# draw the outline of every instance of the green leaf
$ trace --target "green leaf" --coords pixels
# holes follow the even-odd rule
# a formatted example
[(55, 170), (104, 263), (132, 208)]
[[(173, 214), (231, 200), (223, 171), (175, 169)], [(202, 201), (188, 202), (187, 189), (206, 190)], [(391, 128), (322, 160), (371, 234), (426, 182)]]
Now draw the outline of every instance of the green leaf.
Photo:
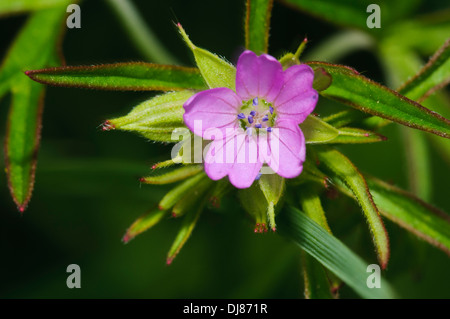
[(108, 64), (92, 66), (79, 66), (52, 68), (25, 72), (29, 77), (35, 81), (49, 85), (71, 87), (106, 90), (159, 91), (176, 91), (190, 89), (202, 90), (206, 88), (202, 77), (198, 70), (199, 69), (176, 66), (163, 65), (139, 62), (127, 63)]
[(28, 68), (38, 68), (58, 63), (56, 56), (56, 45), (65, 13), (65, 7), (57, 7), (51, 9), (43, 10), (32, 15), (22, 29), (9, 50), (0, 70), (0, 99), (9, 89), (12, 94), (12, 103), (10, 108), (5, 145), (5, 155), (6, 169), (10, 191), (13, 199), (21, 212), (25, 210), (31, 197), (33, 188), (37, 157), (39, 147), (43, 105), (44, 87), (29, 80), (22, 72)]
[(247, 0), (246, 5), (245, 32), (245, 45), (247, 49), (259, 54), (268, 52), (268, 43), (270, 22), (271, 12), (273, 4), (273, 0)]
[(292, 207), (286, 207), (279, 216), (279, 232), (291, 239), (309, 254), (346, 283), (360, 295), (365, 298), (395, 298), (395, 294), (387, 281), (381, 278), (381, 288), (377, 289), (369, 289), (366, 283), (369, 275), (367, 271), (368, 263), (365, 262), (341, 242), (300, 211)]
[(442, 47), (433, 55), (425, 66), (412, 78), (403, 85), (398, 91), (402, 94), (414, 100), (422, 100), (440, 88), (450, 83), (450, 39), (448, 39)]
[(304, 291), (306, 299), (334, 299), (331, 290), (330, 283), (327, 277), (327, 275), (322, 265), (317, 261), (308, 255), (302, 252), (302, 263), (304, 283), (305, 286)]
[(196, 47), (190, 40), (182, 26), (178, 23), (177, 25), (184, 40), (193, 53), (195, 58), (196, 63), (204, 79), (210, 88), (226, 87), (235, 90), (236, 69), (233, 65), (209, 51)]
[(312, 115), (309, 115), (304, 122), (299, 125), (305, 137), (306, 144), (312, 144), (325, 143), (333, 140), (339, 135), (339, 131), (337, 129), (323, 121), (317, 117)]
[(78, 1), (57, 0), (2, 0), (0, 3), (0, 16), (4, 15), (13, 14), (29, 11), (35, 11), (57, 7), (67, 6), (70, 2), (76, 2)]
[(145, 177), (140, 179), (141, 183), (152, 184), (168, 184), (180, 181), (187, 178), (197, 174), (204, 170), (202, 165), (190, 165), (188, 166), (184, 166), (163, 174)]
[(136, 220), (127, 230), (122, 240), (124, 243), (128, 243), (132, 239), (138, 235), (152, 227), (161, 221), (163, 217), (167, 215), (167, 211), (163, 210), (155, 209), (143, 215)]
[(445, 252), (450, 255), (450, 215), (443, 212), (422, 201), (413, 195), (393, 186), (374, 178), (369, 178), (367, 181), (376, 204), (382, 214), (392, 221)]
[(389, 241), (387, 233), (377, 208), (374, 203), (365, 179), (349, 159), (339, 152), (337, 150), (325, 147), (317, 148), (317, 157), (330, 171), (331, 177), (335, 176), (343, 181), (351, 190), (361, 207), (368, 223), (369, 228), (373, 237), (373, 241), (375, 246), (380, 263), (383, 269), (386, 268), (389, 258)]
[(167, 261), (166, 261), (168, 265), (172, 263), (173, 259), (175, 258), (190, 236), (193, 230), (204, 207), (204, 202), (195, 210), (193, 210), (188, 213), (183, 220), (181, 228), (174, 241), (170, 249), (167, 257)]
[(308, 64), (314, 69), (322, 67), (333, 77), (333, 81), (330, 87), (321, 93), (324, 96), (341, 102), (370, 114), (379, 116), (399, 123), (408, 126), (439, 135), (443, 137), (450, 138), (450, 121), (415, 102), (384, 86), (373, 81), (361, 75), (353, 69), (343, 66), (330, 64), (319, 62), (309, 62)]

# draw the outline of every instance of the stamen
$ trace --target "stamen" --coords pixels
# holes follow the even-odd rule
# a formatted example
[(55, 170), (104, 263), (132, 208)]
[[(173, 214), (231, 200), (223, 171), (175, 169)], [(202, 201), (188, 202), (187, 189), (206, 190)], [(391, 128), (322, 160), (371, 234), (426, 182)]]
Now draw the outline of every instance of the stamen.
[(256, 123), (255, 128), (262, 128), (262, 125), (261, 124), (257, 124)]
[(255, 116), (256, 115), (256, 111), (252, 110), (250, 113), (251, 116)]
[(252, 124), (254, 120), (253, 121), (253, 116), (249, 115), (251, 116), (248, 116), (248, 121), (251, 125)]
[(237, 118), (238, 116), (238, 119), (244, 119), (246, 117), (244, 113), (239, 113), (241, 114), (238, 114)]
[(267, 127), (266, 130), (268, 132), (272, 132), (272, 127)]
[(270, 106), (269, 109), (271, 114), (273, 114), (274, 109), (272, 109), (274, 108)]
[(253, 106), (259, 105), (258, 104), (258, 97), (255, 97), (253, 100)]
[(267, 113), (262, 119), (263, 122), (265, 122), (269, 120), (268, 117)]
[(247, 135), (250, 136), (252, 135), (252, 128), (247, 128), (246, 131)]

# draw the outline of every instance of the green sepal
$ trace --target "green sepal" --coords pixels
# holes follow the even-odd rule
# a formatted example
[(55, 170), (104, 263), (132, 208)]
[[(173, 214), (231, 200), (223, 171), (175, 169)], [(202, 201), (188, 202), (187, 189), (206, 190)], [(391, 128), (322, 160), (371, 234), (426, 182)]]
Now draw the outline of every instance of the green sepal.
[(152, 176), (144, 177), (140, 179), (141, 182), (147, 184), (168, 184), (180, 181), (197, 174), (204, 170), (202, 165), (189, 165), (187, 166), (183, 166), (162, 174)]
[(128, 243), (132, 239), (138, 235), (152, 227), (161, 221), (163, 217), (167, 215), (167, 210), (154, 209), (146, 213), (137, 219), (127, 230), (125, 234), (122, 239), (123, 243)]
[(226, 87), (235, 90), (236, 69), (233, 65), (216, 55), (206, 50), (196, 47), (190, 40), (182, 26), (178, 23), (179, 30), (184, 40), (194, 55), (197, 66), (201, 73), (209, 88), (213, 88)]

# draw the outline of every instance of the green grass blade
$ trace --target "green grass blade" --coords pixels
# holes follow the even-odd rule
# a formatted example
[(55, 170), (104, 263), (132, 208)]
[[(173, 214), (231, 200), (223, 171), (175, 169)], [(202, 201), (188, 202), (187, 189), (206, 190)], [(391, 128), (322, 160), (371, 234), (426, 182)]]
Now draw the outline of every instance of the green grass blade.
[(273, 0), (247, 0), (246, 5), (245, 28), (245, 44), (246, 48), (258, 54), (264, 53), (268, 53), (268, 43), (270, 22), (271, 12), (273, 4)]
[(202, 90), (207, 88), (201, 75), (198, 69), (176, 66), (162, 65), (139, 62), (127, 63), (108, 64), (93, 66), (77, 66), (53, 68), (29, 71), (26, 74), (32, 79), (40, 83), (57, 86), (107, 90), (158, 91), (175, 91), (189, 89), (193, 89)]
[(374, 178), (369, 178), (367, 181), (375, 202), (379, 208), (381, 213), (389, 219), (450, 255), (450, 215), (437, 209), (422, 201), (413, 195), (402, 190), (396, 187)]
[(320, 226), (296, 208), (288, 207), (278, 217), (280, 233), (291, 239), (309, 254), (346, 283), (360, 295), (365, 298), (395, 298), (394, 293), (388, 282), (382, 278), (381, 281), (381, 288), (368, 288), (366, 283), (368, 275), (367, 270), (368, 264), (355, 254), (339, 240), (330, 234)]
[(383, 269), (386, 268), (389, 258), (390, 252), (388, 235), (385, 228), (377, 208), (374, 203), (365, 179), (349, 159), (338, 151), (331, 148), (322, 147), (317, 149), (317, 158), (331, 172), (330, 177), (335, 176), (343, 181), (351, 190), (361, 207), (368, 223), (380, 263)]
[(324, 96), (336, 100), (360, 110), (404, 125), (439, 135), (443, 137), (450, 138), (450, 120), (449, 120), (396, 92), (361, 75), (353, 69), (340, 65), (336, 65), (320, 62), (308, 62), (313, 69), (323, 67), (333, 78), (331, 86), (320, 94)]

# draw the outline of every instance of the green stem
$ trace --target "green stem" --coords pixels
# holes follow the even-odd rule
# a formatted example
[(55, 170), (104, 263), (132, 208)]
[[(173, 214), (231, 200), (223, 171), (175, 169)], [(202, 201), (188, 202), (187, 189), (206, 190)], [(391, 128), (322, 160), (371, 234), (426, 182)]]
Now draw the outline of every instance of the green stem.
[(137, 48), (145, 58), (152, 62), (164, 64), (179, 64), (176, 58), (171, 53), (167, 51), (151, 29), (146, 24), (142, 17), (133, 3), (129, 0), (107, 0), (107, 2), (119, 19)]

